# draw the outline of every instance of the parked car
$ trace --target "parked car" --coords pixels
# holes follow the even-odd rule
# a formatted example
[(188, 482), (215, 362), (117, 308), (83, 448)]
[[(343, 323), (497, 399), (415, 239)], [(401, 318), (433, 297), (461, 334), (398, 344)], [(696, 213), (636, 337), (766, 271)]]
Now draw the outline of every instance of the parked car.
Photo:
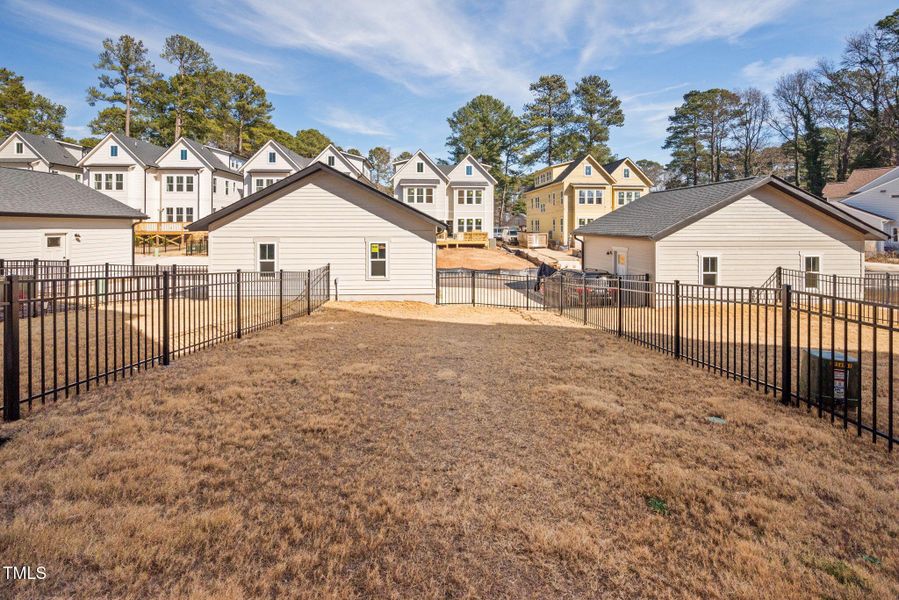
[(494, 227), (493, 232), (493, 237), (496, 239), (501, 240), (503, 239), (505, 230), (501, 227)]
[(518, 230), (515, 228), (507, 228), (502, 235), (502, 239), (505, 243), (514, 245), (518, 243)]

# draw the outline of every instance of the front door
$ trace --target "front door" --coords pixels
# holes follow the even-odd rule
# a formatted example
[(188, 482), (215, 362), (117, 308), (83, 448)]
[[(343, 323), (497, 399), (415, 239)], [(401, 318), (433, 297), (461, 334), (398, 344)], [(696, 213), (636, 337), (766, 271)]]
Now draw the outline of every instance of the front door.
[(615, 275), (622, 276), (627, 275), (627, 249), (622, 248), (618, 248), (613, 250), (615, 264), (614, 265)]
[(48, 233), (44, 235), (42, 254), (42, 260), (66, 260), (66, 233)]

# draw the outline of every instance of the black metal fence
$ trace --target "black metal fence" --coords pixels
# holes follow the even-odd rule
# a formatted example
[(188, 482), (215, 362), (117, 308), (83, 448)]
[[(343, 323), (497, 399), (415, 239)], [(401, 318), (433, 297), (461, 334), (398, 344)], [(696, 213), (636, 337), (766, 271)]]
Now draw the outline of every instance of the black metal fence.
[[(784, 403), (799, 407), (875, 441), (884, 441), (891, 451), (896, 440), (896, 353), (898, 306), (796, 290), (787, 283), (779, 288), (716, 286), (649, 281), (638, 278), (596, 277), (567, 273), (548, 278), (536, 289), (530, 288), (526, 300), (515, 299), (520, 285), (519, 277), (468, 275), (467, 286), (455, 275), (438, 274), (440, 303), (461, 303), (554, 311), (567, 317), (777, 396)], [(449, 294), (445, 284), (454, 283)], [(462, 288), (467, 301), (460, 299)]]
[(49, 260), (29, 259), (25, 260), (11, 259), (0, 259), (0, 276), (17, 275), (21, 278), (40, 279), (69, 279), (121, 277), (153, 275), (160, 275), (166, 272), (176, 275), (181, 274), (192, 274), (207, 273), (209, 268), (205, 265), (140, 265), (109, 263), (71, 265), (69, 260)]
[(899, 276), (886, 272), (866, 272), (864, 277), (845, 276), (827, 273), (806, 272), (779, 267), (762, 287), (780, 287), (788, 284), (795, 290), (800, 290), (818, 295), (868, 301), (878, 304), (886, 304), (899, 305)]
[(188, 272), (163, 270), (160, 274), (109, 275), (75, 278), (23, 278), (15, 274), (0, 278), (0, 299), (3, 354), (3, 420), (18, 420), (23, 405), (27, 408), (81, 392), (159, 364), (167, 365), (172, 359), (315, 311), (330, 298), (330, 266), (298, 272)]

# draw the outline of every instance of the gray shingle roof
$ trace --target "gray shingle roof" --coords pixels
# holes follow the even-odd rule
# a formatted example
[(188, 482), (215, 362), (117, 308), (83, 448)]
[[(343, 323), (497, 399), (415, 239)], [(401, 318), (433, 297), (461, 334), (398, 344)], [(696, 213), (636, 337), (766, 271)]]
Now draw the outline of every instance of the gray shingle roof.
[(114, 133), (114, 137), (119, 141), (120, 145), (125, 147), (142, 162), (149, 166), (158, 166), (157, 161), (167, 149), (145, 141), (129, 137), (122, 134)]
[(200, 156), (216, 170), (227, 172), (235, 175), (239, 175), (241, 174), (237, 171), (224, 164), (214, 152), (196, 140), (189, 138), (184, 138), (185, 143), (190, 147), (193, 152)]
[(65, 150), (63, 146), (55, 140), (42, 136), (19, 132), (18, 135), (30, 146), (34, 149), (36, 153), (50, 164), (63, 166), (76, 167), (80, 157), (75, 158)]
[(760, 186), (769, 184), (832, 217), (868, 234), (883, 237), (883, 232), (876, 230), (866, 223), (827, 202), (804, 191), (774, 176), (757, 176), (742, 179), (650, 193), (575, 230), (576, 235), (590, 234), (621, 237), (640, 237), (658, 240), (733, 201), (741, 198)]
[(575, 234), (595, 234), (628, 237), (648, 237), (652, 238), (665, 231), (696, 216), (706, 210), (737, 195), (746, 193), (767, 177), (753, 177), (738, 180), (663, 191), (650, 193), (591, 222), (575, 230)]
[(282, 144), (274, 140), (271, 140), (274, 145), (283, 153), (290, 158), (290, 160), (297, 164), (300, 169), (302, 169), (310, 165), (313, 159), (311, 158), (305, 157), (293, 151)]
[(93, 189), (86, 185), (64, 175), (0, 167), (0, 215), (30, 215), (146, 219), (146, 215)]
[(627, 160), (626, 156), (625, 158), (620, 159), (604, 164), (603, 167), (607, 172), (611, 174), (615, 170), (622, 164)]

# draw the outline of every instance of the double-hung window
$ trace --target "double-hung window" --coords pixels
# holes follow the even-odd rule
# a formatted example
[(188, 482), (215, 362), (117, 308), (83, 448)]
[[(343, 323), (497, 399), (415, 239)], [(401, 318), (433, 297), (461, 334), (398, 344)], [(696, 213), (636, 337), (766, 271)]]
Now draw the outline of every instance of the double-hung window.
[(23, 142), (16, 142), (15, 145), (15, 154), (19, 154), (19, 155), (24, 153), (24, 147)]
[(380, 241), (367, 241), (368, 261), (368, 278), (386, 279), (388, 277), (387, 258), (387, 243)]
[(115, 176), (115, 190), (120, 191), (124, 189), (124, 174), (118, 172)]
[(821, 258), (817, 255), (803, 255), (803, 269), (806, 289), (818, 289), (821, 269)]
[(176, 176), (175, 180), (176, 184), (175, 188), (177, 192), (183, 192), (184, 190), (184, 176)]
[(457, 220), (457, 231), (461, 233), (461, 232), (465, 232), (465, 220), (461, 218)]
[(94, 173), (94, 189), (99, 190), (103, 189), (102, 188), (102, 174), (98, 173)]
[(626, 178), (630, 178), (630, 169), (628, 168), (624, 168), (623, 171), (623, 177)]
[(194, 191), (194, 176), (190, 175), (192, 176), (185, 176), (185, 191), (190, 192)]
[(419, 173), (423, 173), (424, 171), (424, 166), (423, 162), (419, 161), (416, 165), (416, 172)]
[(105, 190), (113, 190), (113, 173), (105, 173), (104, 176), (104, 186)]
[(263, 277), (273, 277), (276, 269), (276, 244), (273, 242), (262, 242), (257, 244), (257, 256), (258, 270)]
[(475, 222), (475, 231), (482, 231), (482, 219), (476, 217)]
[(585, 165), (584, 172), (585, 176), (591, 176), (592, 174), (592, 165)]
[(700, 257), (701, 285), (714, 286), (718, 285), (719, 277), (719, 257), (715, 255), (701, 255)]
[(268, 153), (268, 162), (271, 163), (275, 163), (276, 161), (276, 153), (272, 151)]
[(465, 170), (466, 177), (467, 176), (471, 176), (473, 173), (473, 167), (470, 165), (466, 165)]
[(328, 156), (327, 159), (327, 165), (333, 167), (335, 164), (335, 157), (333, 156)]
[(173, 222), (175, 221), (175, 217), (174, 208), (170, 207), (167, 207), (165, 213), (166, 211), (166, 222)]

